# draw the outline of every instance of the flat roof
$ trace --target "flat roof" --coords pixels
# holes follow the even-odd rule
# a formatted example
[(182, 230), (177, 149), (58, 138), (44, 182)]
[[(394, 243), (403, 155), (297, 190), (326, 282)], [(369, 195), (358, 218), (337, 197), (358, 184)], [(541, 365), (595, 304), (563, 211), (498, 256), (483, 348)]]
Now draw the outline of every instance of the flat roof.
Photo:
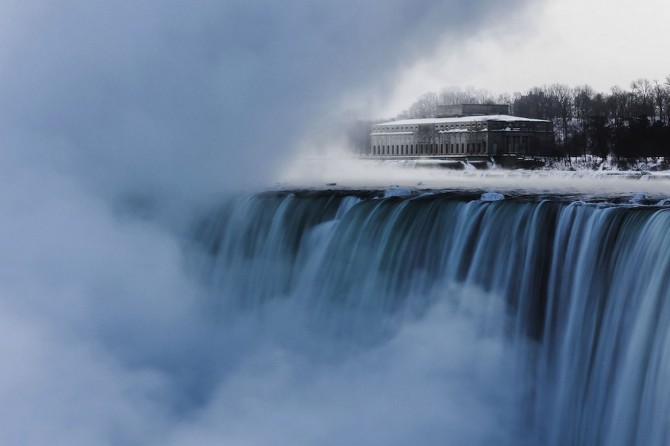
[(461, 123), (472, 122), (497, 121), (510, 122), (518, 121), (531, 122), (551, 122), (548, 120), (534, 119), (508, 115), (476, 115), (474, 116), (439, 118), (409, 119), (393, 121), (377, 124), (374, 125), (387, 126), (414, 125), (423, 124)]

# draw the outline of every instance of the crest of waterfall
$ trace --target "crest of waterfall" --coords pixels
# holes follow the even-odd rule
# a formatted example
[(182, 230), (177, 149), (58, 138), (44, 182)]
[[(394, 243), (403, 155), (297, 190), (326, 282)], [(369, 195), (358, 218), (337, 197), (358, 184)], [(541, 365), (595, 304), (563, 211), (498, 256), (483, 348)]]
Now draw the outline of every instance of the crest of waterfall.
[[(500, 344), (505, 357), (491, 367), (512, 367), (512, 374), (501, 370), (497, 386), (508, 386), (515, 394), (506, 407), (516, 412), (503, 443), (563, 445), (664, 445), (670, 441), (670, 210), (660, 206), (607, 205), (564, 199), (519, 198), (490, 201), (473, 194), (446, 193), (395, 195), (335, 191), (327, 192), (267, 193), (229, 201), (199, 222), (194, 233), (204, 259), (202, 273), (212, 289), (216, 308), (239, 308), (251, 313), (275, 309), (278, 302), (301, 310), (310, 332), (346, 339), (345, 344), (377, 349), (397, 337), (407, 325), (431, 316), (434, 307), (446, 307), (455, 318), (444, 319), (445, 324), (466, 324), (475, 337), (463, 337), (464, 350), (477, 340), (493, 339)], [(492, 372), (469, 384), (490, 389)], [(501, 438), (483, 437), (476, 444), (493, 444)], [(471, 363), (462, 364), (465, 375)], [(452, 361), (463, 361), (457, 354)]]

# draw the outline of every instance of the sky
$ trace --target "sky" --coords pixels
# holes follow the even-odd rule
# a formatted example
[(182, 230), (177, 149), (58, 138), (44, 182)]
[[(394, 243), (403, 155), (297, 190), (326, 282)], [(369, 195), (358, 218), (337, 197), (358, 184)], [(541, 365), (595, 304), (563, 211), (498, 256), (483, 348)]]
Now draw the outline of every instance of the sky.
[(380, 103), (376, 113), (392, 117), (423, 93), (449, 87), (486, 89), (495, 93), (523, 92), (533, 87), (558, 83), (574, 86), (588, 84), (598, 91), (606, 92), (615, 86), (629, 88), (631, 82), (640, 78), (663, 81), (670, 75), (670, 65), (666, 56), (670, 51), (670, 41), (662, 36), (670, 16), (670, 4), (662, 0), (640, 2), (625, 0), (551, 0), (530, 3), (525, 9), (467, 33), (445, 38), (435, 51), (405, 69), (398, 79), (387, 101)]
[[(575, 47), (600, 42), (605, 31), (624, 27), (638, 6), (626, 4), (627, 13), (611, 12), (613, 20), (597, 20), (579, 40), (558, 19), (574, 23), (603, 17), (593, 11), (581, 19), (584, 3), (511, 0), (391, 0), (319, 2), (304, 0), (270, 1), (96, 0), (3, 0), (0, 4), (0, 368), (0, 444), (98, 445), (210, 443), (220, 439), (227, 427), (241, 436), (255, 434), (256, 444), (275, 444), (272, 430), (258, 433), (256, 419), (244, 418), (234, 410), (247, 396), (236, 384), (270, 394), (259, 401), (279, 415), (296, 388), (286, 384), (277, 392), (255, 385), (274, 381), (287, 383), (312, 370), (290, 363), (276, 374), (259, 372), (258, 364), (284, 365), (282, 353), (251, 348), (257, 340), (243, 322), (213, 320), (201, 304), (209, 292), (194, 276), (184, 252), (197, 211), (230, 195), (273, 187), (281, 169), (306, 139), (319, 151), (326, 144), (319, 130), (332, 135), (346, 119), (398, 112), (420, 93), (449, 85), (509, 90), (550, 82), (588, 82), (594, 85), (625, 82), (629, 76), (656, 77), (655, 58), (618, 62), (600, 56), (578, 76), (573, 67), (588, 54)], [(307, 417), (332, 382), (348, 382), (347, 365), (334, 376), (320, 376), (314, 386), (295, 396), (293, 408)], [(378, 377), (373, 363), (348, 390), (363, 390)], [(647, 34), (646, 41), (656, 40), (653, 55), (667, 54), (667, 39)], [(518, 68), (488, 57), (506, 52), (520, 63)], [(656, 1), (656, 11), (643, 16), (654, 21), (667, 14), (667, 7)], [(403, 365), (411, 349), (402, 345), (394, 352)], [(635, 23), (630, 27), (649, 34), (655, 23)], [(336, 405), (331, 409), (351, 423), (357, 421)], [(527, 8), (549, 11), (537, 22)], [(556, 52), (578, 59), (558, 64)], [(412, 429), (412, 424), (397, 418), (397, 426)], [(435, 414), (432, 406), (415, 416)], [(279, 427), (286, 421), (280, 416), (271, 420)], [(461, 68), (447, 69), (455, 58)], [(237, 423), (221, 426), (222, 417)]]

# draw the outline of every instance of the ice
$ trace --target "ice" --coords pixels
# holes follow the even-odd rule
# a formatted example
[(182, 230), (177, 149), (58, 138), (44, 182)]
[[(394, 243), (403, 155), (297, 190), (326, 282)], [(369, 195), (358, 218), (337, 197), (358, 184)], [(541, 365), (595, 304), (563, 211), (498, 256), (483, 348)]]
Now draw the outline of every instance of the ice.
[(480, 200), (483, 201), (500, 201), (505, 199), (504, 195), (500, 193), (496, 192), (486, 192), (481, 195)]
[(412, 190), (406, 188), (396, 187), (390, 187), (384, 191), (384, 197), (402, 197), (412, 195)]
[(631, 203), (640, 203), (647, 199), (647, 198), (646, 194), (642, 193), (637, 193), (633, 195), (630, 200)]

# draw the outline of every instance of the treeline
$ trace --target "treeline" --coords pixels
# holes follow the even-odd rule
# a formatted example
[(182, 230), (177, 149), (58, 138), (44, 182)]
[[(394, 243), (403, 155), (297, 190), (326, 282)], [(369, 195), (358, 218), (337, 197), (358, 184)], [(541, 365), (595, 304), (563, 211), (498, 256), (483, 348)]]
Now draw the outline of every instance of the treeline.
[(494, 95), (483, 89), (446, 89), (438, 93), (428, 93), (419, 98), (411, 107), (399, 115), (399, 119), (435, 117), (438, 104), (487, 103), (498, 103), (509, 104), (511, 114), (530, 118), (547, 119), (553, 121), (556, 143), (555, 156), (597, 155), (603, 158), (610, 154), (618, 158), (670, 157), (670, 75), (663, 82), (640, 79), (631, 83), (628, 90), (617, 87), (612, 88), (608, 93), (597, 92), (588, 85), (572, 88), (562, 83), (533, 88), (523, 93)]

